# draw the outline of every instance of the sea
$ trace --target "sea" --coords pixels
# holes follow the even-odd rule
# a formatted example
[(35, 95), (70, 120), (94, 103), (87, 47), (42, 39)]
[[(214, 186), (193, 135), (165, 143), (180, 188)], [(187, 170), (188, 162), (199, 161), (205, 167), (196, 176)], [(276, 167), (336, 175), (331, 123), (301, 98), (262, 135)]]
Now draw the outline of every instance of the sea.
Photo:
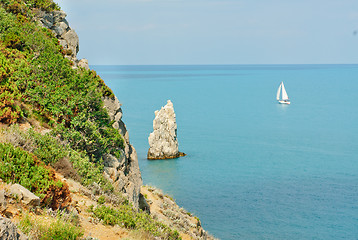
[[(131, 142), (137, 151), (144, 184), (157, 187), (173, 197), (179, 205), (199, 217), (205, 230), (219, 239), (279, 240), (312, 239), (319, 240), (358, 239), (358, 65), (161, 65), (146, 66), (91, 66), (112, 90), (122, 104), (123, 118), (129, 132)], [(147, 160), (148, 138), (153, 129), (154, 112), (166, 104), (169, 99), (173, 102), (178, 128), (179, 150), (186, 153), (186, 157), (168, 160)], [(282, 80), (284, 84), (292, 105), (277, 104), (276, 93)]]

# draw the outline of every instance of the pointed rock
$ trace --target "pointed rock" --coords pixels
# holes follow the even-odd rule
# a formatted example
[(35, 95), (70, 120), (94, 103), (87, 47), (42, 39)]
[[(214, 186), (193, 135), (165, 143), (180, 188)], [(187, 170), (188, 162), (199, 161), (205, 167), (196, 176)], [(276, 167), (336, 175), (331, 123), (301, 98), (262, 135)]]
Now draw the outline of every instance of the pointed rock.
[(147, 158), (151, 160), (156, 159), (165, 159), (176, 158), (181, 156), (185, 156), (185, 154), (178, 151), (177, 131), (176, 116), (174, 111), (173, 104), (169, 99), (166, 105), (159, 110), (160, 111), (155, 111), (155, 118), (153, 121), (153, 132), (149, 135), (148, 140), (150, 147), (148, 151)]

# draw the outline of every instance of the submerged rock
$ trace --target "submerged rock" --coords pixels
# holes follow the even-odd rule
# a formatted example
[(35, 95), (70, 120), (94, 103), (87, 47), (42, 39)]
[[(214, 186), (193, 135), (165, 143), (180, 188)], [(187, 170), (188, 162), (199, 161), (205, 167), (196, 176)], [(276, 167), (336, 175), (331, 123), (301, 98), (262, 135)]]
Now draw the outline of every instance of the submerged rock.
[(156, 159), (166, 159), (175, 158), (186, 155), (178, 150), (177, 131), (176, 116), (174, 111), (173, 104), (169, 99), (166, 105), (159, 110), (155, 111), (155, 118), (153, 121), (153, 132), (149, 135), (148, 139), (150, 147), (148, 151), (147, 158), (151, 160)]

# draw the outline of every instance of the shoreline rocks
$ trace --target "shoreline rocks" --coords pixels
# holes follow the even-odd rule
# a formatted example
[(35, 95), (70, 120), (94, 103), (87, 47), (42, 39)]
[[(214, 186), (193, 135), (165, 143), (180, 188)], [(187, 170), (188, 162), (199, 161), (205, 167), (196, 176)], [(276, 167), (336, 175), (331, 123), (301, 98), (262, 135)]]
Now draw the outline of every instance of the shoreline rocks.
[(159, 110), (155, 111), (155, 118), (153, 121), (153, 132), (149, 134), (148, 140), (150, 148), (148, 149), (147, 159), (151, 160), (162, 159), (172, 159), (187, 155), (185, 153), (179, 152), (178, 147), (177, 135), (177, 131), (176, 116), (174, 111), (173, 104), (169, 99), (166, 105)]

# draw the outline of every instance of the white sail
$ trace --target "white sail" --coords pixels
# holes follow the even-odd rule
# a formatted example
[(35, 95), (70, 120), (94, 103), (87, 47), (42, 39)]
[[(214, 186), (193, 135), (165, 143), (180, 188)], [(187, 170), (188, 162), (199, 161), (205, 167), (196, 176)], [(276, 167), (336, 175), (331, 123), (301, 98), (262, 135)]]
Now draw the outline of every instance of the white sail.
[(281, 85), (282, 83), (282, 100), (288, 100), (289, 99), (286, 91), (284, 85), (282, 81)]
[(281, 89), (282, 83), (281, 81), (281, 85), (280, 83), (277, 93), (277, 100), (279, 100), (280, 96)]

